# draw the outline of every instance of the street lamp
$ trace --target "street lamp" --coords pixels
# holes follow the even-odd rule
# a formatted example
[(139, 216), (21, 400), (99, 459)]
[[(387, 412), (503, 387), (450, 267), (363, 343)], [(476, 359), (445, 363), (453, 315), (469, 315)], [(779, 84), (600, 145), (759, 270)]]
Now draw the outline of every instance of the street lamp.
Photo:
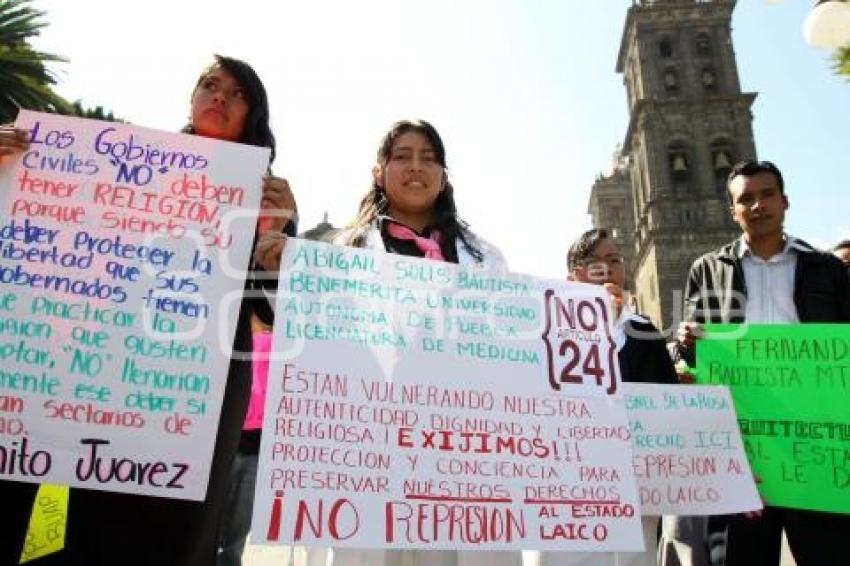
[(807, 42), (814, 46), (825, 49), (836, 49), (850, 44), (850, 2), (845, 0), (819, 0), (807, 17), (803, 25), (803, 34)]

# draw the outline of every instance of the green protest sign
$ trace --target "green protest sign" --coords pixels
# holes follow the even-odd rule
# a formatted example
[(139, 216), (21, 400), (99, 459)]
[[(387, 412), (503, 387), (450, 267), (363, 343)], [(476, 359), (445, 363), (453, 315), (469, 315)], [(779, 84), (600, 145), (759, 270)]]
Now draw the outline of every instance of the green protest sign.
[(706, 338), (697, 341), (697, 382), (702, 384), (725, 385), (730, 387), (746, 449), (753, 471), (763, 480), (758, 489), (769, 505), (834, 512), (850, 513), (850, 325), (828, 324), (795, 324), (791, 325), (706, 325)]

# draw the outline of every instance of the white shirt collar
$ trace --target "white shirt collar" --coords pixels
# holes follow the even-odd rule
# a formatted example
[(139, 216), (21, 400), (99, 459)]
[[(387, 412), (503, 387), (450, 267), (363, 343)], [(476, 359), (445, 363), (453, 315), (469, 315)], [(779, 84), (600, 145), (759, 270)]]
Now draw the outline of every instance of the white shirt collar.
[[(800, 252), (807, 252), (811, 250), (803, 244), (795, 237), (783, 234), (783, 238), (785, 242), (782, 250), (773, 256), (775, 258), (782, 259), (788, 255), (791, 251)], [(741, 260), (746, 257), (755, 257), (743, 235), (739, 239), (741, 244), (738, 251), (738, 256)]]
[(623, 305), (620, 315), (614, 325), (620, 326), (624, 326), (627, 322), (632, 321), (640, 323), (645, 323), (649, 320), (641, 315), (634, 312), (627, 306)]
[(812, 251), (809, 247), (801, 241), (785, 235), (785, 244), (781, 251), (766, 259), (753, 254), (742, 237), (739, 255), (747, 294), (745, 317), (747, 322), (773, 324), (798, 322), (799, 319), (794, 301), (794, 293), (796, 274), (796, 267), (799, 255)]
[(618, 351), (622, 349), (625, 344), (626, 338), (625, 327), (628, 322), (631, 321), (638, 323), (648, 323), (647, 319), (640, 315), (631, 311), (628, 307), (624, 305), (621, 310), (620, 315), (613, 325), (612, 333), (615, 344)]

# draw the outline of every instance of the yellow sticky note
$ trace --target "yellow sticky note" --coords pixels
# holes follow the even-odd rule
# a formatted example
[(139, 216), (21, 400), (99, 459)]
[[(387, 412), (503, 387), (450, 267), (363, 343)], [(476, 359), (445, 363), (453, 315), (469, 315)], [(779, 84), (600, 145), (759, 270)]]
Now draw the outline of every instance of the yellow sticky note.
[(20, 564), (36, 559), (61, 550), (64, 546), (68, 507), (69, 488), (65, 486), (42, 484), (38, 490), (36, 500), (33, 507)]

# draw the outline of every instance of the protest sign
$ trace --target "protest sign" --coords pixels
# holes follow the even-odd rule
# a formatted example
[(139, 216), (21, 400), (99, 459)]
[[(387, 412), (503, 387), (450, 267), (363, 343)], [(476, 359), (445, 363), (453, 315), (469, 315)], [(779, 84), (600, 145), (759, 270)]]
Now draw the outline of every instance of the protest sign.
[(68, 484), (72, 486), (198, 500), (204, 497), (239, 303), (241, 298), (268, 150), (130, 126), (21, 111), (15, 126), (30, 131), (30, 147), (14, 162), (5, 161), (0, 171), (0, 460), (0, 479)]
[(697, 342), (697, 378), (700, 383), (728, 385), (731, 391), (747, 453), (754, 472), (762, 479), (758, 489), (767, 504), (803, 509), (850, 513), (850, 367), (850, 326), (834, 324), (794, 324), (790, 325), (710, 325), (706, 327), (707, 337)]
[(481, 549), (636, 550), (642, 547), (637, 496), (631, 469), (628, 426), (622, 403), (613, 403), (620, 390), (608, 300), (602, 287), (549, 281), (354, 248), (342, 248), (290, 239), (285, 250), (277, 302), (273, 360), (270, 371), (253, 521), (254, 542), (318, 546)]
[(754, 510), (762, 507), (743, 448), (731, 399), (727, 388), (691, 385), (665, 385), (645, 383), (624, 383), (625, 402), (632, 436), (633, 468), (638, 484), (642, 515), (705, 515), (734, 513)]

